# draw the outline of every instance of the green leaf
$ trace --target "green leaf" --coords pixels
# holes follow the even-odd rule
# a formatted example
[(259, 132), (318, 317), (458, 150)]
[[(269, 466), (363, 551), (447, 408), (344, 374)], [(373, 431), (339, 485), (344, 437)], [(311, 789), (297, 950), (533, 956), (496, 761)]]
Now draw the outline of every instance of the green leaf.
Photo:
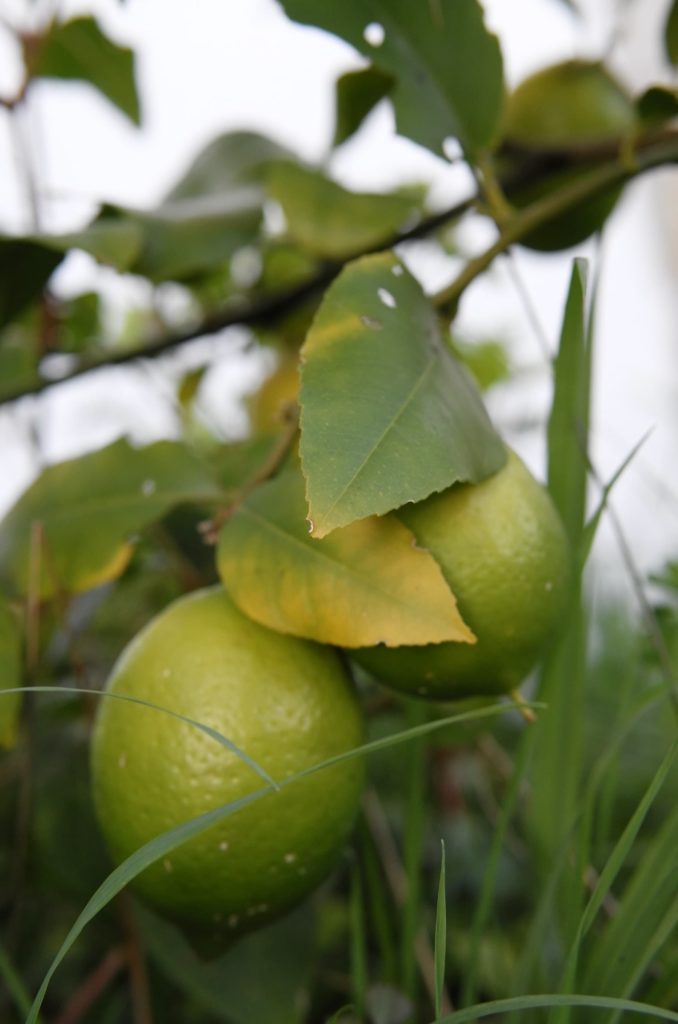
[(66, 22), (54, 23), (40, 49), (37, 61), (33, 64), (29, 60), (32, 76), (83, 81), (93, 86), (135, 124), (140, 125), (140, 109), (134, 71), (134, 54), (130, 49), (113, 43), (102, 31), (94, 17), (79, 17)]
[(166, 196), (167, 200), (178, 200), (197, 196), (223, 194), (245, 184), (263, 184), (268, 168), (273, 160), (292, 159), (290, 151), (271, 139), (254, 132), (238, 131), (221, 135), (208, 144), (192, 161), (188, 168)]
[(119, 440), (102, 450), (47, 468), (19, 499), (0, 525), (0, 569), (22, 593), (29, 591), (31, 570), (39, 574), (38, 591), (45, 598), (59, 591), (80, 592), (117, 577), (125, 568), (132, 552), (134, 534), (181, 502), (216, 499), (220, 493), (202, 466), (183, 446), (170, 442), (159, 442), (144, 448), (134, 448), (125, 440)]
[(259, 232), (262, 212), (262, 192), (257, 186), (243, 186), (224, 193), (167, 200), (150, 212), (128, 208), (107, 206), (93, 226), (109, 232), (117, 225), (119, 230), (131, 234), (137, 232), (141, 240), (138, 253), (126, 269), (155, 281), (187, 279), (204, 272), (229, 259), (235, 251), (252, 242)]
[(394, 517), (370, 518), (336, 531), (330, 537), (318, 542), (309, 536), (301, 473), (292, 470), (257, 488), (237, 510), (222, 530), (217, 557), (220, 576), (234, 601), (252, 619), (278, 631), (344, 647), (370, 646), (380, 642), (390, 646), (455, 640), (473, 642), (473, 635), (463, 622), (437, 563), (428, 552), (416, 546), (413, 535)]
[[(678, 116), (678, 87), (671, 88), (660, 85), (656, 85), (649, 88), (636, 99), (636, 108), (641, 121), (646, 125), (660, 124)], [(678, 48), (678, 17), (677, 19), (677, 50)]]
[(370, 515), (379, 515), (410, 502), (416, 502), (459, 481), (478, 482), (497, 471), (505, 463), (505, 449), (491, 424), (473, 383), (443, 343), (435, 312), (418, 283), (394, 256), (386, 253), (360, 259), (347, 266), (326, 293), (302, 350), (301, 419), (301, 450), (313, 536), (323, 537), (334, 529)]
[(678, 66), (678, 0), (673, 0), (672, 4), (667, 17), (664, 32), (664, 37), (665, 49), (668, 59), (673, 66)]
[(104, 215), (77, 231), (56, 235), (45, 234), (33, 236), (30, 240), (48, 249), (64, 254), (73, 249), (81, 249), (89, 254), (100, 263), (111, 266), (121, 272), (131, 270), (140, 253), (143, 242), (143, 234), (139, 225), (130, 220), (114, 218)]
[(326, 177), (321, 172), (289, 162), (280, 162), (273, 166), (268, 177), (268, 190), (271, 197), (279, 202), (284, 213), (289, 235), (313, 254), (327, 259), (344, 260), (366, 250), (390, 243), (396, 234), (418, 217), (419, 206), (411, 197), (397, 194), (352, 193)]
[(20, 685), (22, 664), (22, 647), (19, 623), (4, 599), (0, 595), (0, 748), (11, 748), (16, 740), (20, 707), (20, 693), (5, 694), (1, 691), (16, 689)]
[(347, 0), (334, 4), (320, 4), (313, 0), (282, 0), (282, 6), (292, 19), (324, 29), (348, 41), (380, 69), (397, 80), (391, 95), (399, 132), (440, 155), (445, 138), (456, 136), (469, 156), (492, 145), (497, 136), (504, 100), (502, 59), (498, 40), (485, 28), (481, 6), (476, 0), (433, 0), (429, 3), (412, 4), (409, 0)]
[(380, 101), (389, 94), (394, 84), (394, 78), (377, 67), (370, 66), (342, 74), (336, 81), (336, 120), (333, 146), (337, 147), (347, 140), (358, 131), (367, 117)]
[(0, 236), (0, 330), (23, 311), (28, 305), (39, 297), (51, 275), (61, 261), (62, 253), (57, 254), (38, 242), (25, 239)]

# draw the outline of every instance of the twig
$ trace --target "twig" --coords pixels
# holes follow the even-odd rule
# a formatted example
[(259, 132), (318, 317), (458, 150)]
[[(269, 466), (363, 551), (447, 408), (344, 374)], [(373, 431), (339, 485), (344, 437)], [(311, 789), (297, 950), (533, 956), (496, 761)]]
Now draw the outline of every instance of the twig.
[(458, 219), (475, 205), (478, 198), (474, 195), (445, 210), (425, 218), (413, 227), (393, 236), (377, 246), (356, 253), (342, 261), (325, 262), (305, 280), (291, 288), (253, 299), (233, 300), (215, 313), (209, 315), (189, 328), (147, 340), (137, 348), (111, 353), (81, 362), (64, 376), (54, 379), (44, 379), (5, 393), (0, 398), (0, 406), (11, 403), (22, 397), (40, 394), (49, 389), (103, 368), (122, 365), (142, 359), (153, 359), (199, 338), (219, 333), (233, 326), (255, 326), (265, 324), (284, 314), (329, 285), (351, 259), (388, 249), (400, 244), (429, 235), (448, 223)]
[(153, 1024), (153, 1015), (151, 998), (144, 952), (135, 912), (130, 896), (125, 891), (116, 898), (116, 906), (125, 941), (126, 960), (129, 974), (134, 1024)]
[(273, 476), (282, 465), (293, 446), (298, 432), (298, 409), (294, 408), (289, 411), (288, 420), (285, 431), (274, 445), (258, 469), (237, 492), (233, 498), (225, 505), (210, 519), (198, 525), (200, 532), (207, 544), (216, 544), (221, 528), (228, 519), (255, 489)]
[(121, 946), (116, 946), (109, 951), (98, 965), (85, 979), (75, 992), (62, 1011), (52, 1024), (78, 1024), (127, 963), (127, 955), (125, 949)]

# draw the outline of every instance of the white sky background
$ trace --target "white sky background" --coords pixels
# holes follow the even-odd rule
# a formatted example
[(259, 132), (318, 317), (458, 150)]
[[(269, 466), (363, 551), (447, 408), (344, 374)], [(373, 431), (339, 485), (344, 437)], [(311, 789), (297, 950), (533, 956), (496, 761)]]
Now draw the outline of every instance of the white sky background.
[[(146, 0), (61, 1), (62, 16), (94, 11), (113, 36), (136, 49), (144, 122), (139, 132), (89, 89), (61, 83), (41, 86), (32, 99), (30, 131), (46, 226), (58, 231), (83, 220), (100, 198), (138, 207), (155, 203), (205, 143), (223, 131), (246, 127), (273, 135), (312, 163), (327, 156), (333, 125), (333, 84), (337, 75), (362, 63), (351, 48), (332, 37), (291, 24), (272, 0), (197, 0), (193, 3)], [(633, 184), (605, 235), (594, 401), (594, 456), (602, 475), (608, 478), (648, 429), (653, 434), (615, 491), (616, 504), (642, 568), (658, 567), (665, 556), (678, 557), (678, 478), (675, 455), (678, 436), (678, 385), (675, 209), (678, 205), (678, 187), (665, 172)], [(144, 442), (173, 433), (177, 425), (169, 388), (158, 365), (133, 372), (112, 371), (63, 387), (0, 414), (0, 510), (8, 505), (44, 461), (54, 461), (100, 445), (125, 432)], [(499, 425), (537, 472), (544, 457), (539, 438), (512, 429), (523, 416), (542, 415), (549, 398), (544, 375), (533, 372), (541, 360), (540, 348), (505, 264), (474, 286), (463, 302), (460, 323), (471, 337), (507, 337), (526, 381), (492, 395), (489, 406)], [(502, 41), (510, 85), (535, 68), (564, 57), (602, 54), (610, 48), (612, 0), (587, 0), (588, 18), (583, 25), (571, 17), (560, 0), (484, 0), (488, 19)], [(377, 189), (409, 181), (433, 180), (432, 201), (442, 204), (462, 197), (468, 188), (468, 178), (394, 133), (390, 111), (383, 103), (357, 138), (342, 149), (331, 165), (333, 173), (351, 188)], [(668, 0), (636, 0), (611, 52), (615, 68), (634, 89), (669, 76), (657, 46)], [(573, 252), (548, 258), (519, 251), (514, 259), (551, 345), (555, 346)], [(242, 354), (209, 374), (203, 405), (227, 430), (232, 429), (234, 396), (260, 371)], [(0, 229), (22, 231), (26, 212), (5, 115), (0, 117)], [(71, 259), (60, 279), (64, 289), (77, 292), (89, 286), (90, 261), (80, 256)], [(0, 35), (0, 92), (11, 93), (19, 70), (5, 38)], [(415, 267), (431, 290), (449, 279), (451, 269), (422, 254)], [(24, 0), (0, 0), (0, 14), (9, 20), (45, 5)], [(106, 272), (98, 275), (108, 294), (125, 301), (138, 294)], [(605, 535), (599, 546), (603, 567), (617, 579), (615, 548)], [(470, 246), (483, 246), (492, 235), (480, 229), (464, 236)], [(666, 227), (673, 213), (674, 240)], [(590, 243), (581, 254), (596, 257)]]

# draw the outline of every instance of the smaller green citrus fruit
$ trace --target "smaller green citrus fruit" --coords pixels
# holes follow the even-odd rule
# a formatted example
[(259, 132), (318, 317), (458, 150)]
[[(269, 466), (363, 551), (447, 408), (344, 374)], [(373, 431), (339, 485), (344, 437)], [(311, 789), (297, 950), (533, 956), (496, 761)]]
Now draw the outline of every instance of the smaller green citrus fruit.
[(351, 656), (383, 683), (409, 695), (441, 700), (470, 696), (507, 693), (517, 687), (535, 663), (563, 615), (567, 603), (570, 575), (569, 547), (564, 528), (550, 497), (514, 452), (509, 452), (507, 463), (498, 473), (478, 484), (458, 484), (419, 503), (399, 509), (398, 515), (414, 534), (419, 544), (433, 554), (458, 602), (460, 613), (477, 638), (475, 644), (448, 642), (419, 646), (361, 648), (350, 652)]
[[(541, 149), (574, 147), (590, 143), (604, 143), (621, 139), (633, 129), (636, 121), (635, 107), (629, 95), (601, 63), (582, 60), (571, 60), (542, 69), (525, 79), (508, 98), (504, 129), (507, 142)], [(617, 202), (621, 189), (616, 186), (580, 204), (527, 235), (522, 244), (541, 251), (553, 251), (569, 248), (583, 241), (601, 228)], [(551, 174), (543, 181), (508, 196), (516, 206), (523, 207), (570, 184), (592, 165), (581, 164), (578, 168), (570, 168)]]
[[(108, 692), (151, 702), (208, 725), (233, 741), (280, 783), (329, 758), (360, 745), (363, 738), (362, 716), (350, 681), (335, 651), (310, 642), (277, 634), (247, 619), (220, 587), (178, 599), (145, 627), (120, 656), (108, 684)], [(301, 901), (327, 875), (340, 855), (357, 813), (364, 771), (360, 759), (350, 759), (292, 782), (246, 806), (165, 856), (138, 876), (135, 887), (157, 910), (205, 938), (233, 938), (274, 918)], [(114, 859), (119, 862), (159, 834), (193, 818), (261, 789), (266, 784), (252, 768), (206, 733), (162, 712), (122, 700), (102, 699), (96, 722), (92, 750), (93, 791), (97, 814)]]

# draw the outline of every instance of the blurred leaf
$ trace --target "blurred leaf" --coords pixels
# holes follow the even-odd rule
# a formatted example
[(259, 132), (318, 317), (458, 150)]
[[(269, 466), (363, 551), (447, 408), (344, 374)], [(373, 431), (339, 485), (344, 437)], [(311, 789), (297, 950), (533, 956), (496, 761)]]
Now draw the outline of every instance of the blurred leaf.
[[(21, 684), (22, 658), (21, 632), (19, 622), (2, 596), (0, 594), (0, 691), (18, 688)], [(4, 695), (0, 692), (0, 748), (10, 749), (16, 741), (20, 708), (20, 693)]]
[[(314, 959), (314, 928), (309, 926), (309, 909), (307, 904), (282, 920), (244, 938), (226, 953), (208, 962), (199, 959), (179, 930), (139, 904), (137, 911), (150, 955), (172, 983), (186, 992), (194, 1004), (209, 1014), (233, 1024), (297, 1024), (302, 1020), (303, 993)], [(265, 984), (262, 984), (261, 969), (265, 969)]]
[[(642, 122), (647, 125), (662, 123), (678, 116), (678, 87), (670, 88), (665, 86), (658, 85), (648, 88), (636, 101), (636, 108)], [(678, 17), (676, 34), (678, 38)], [(676, 62), (678, 65), (678, 52)]]
[(380, 69), (397, 80), (392, 95), (398, 132), (441, 155), (444, 140), (451, 136), (458, 138), (468, 156), (491, 146), (496, 139), (503, 106), (503, 66), (498, 40), (485, 28), (481, 6), (476, 0), (433, 0), (429, 3), (412, 4), (409, 0), (344, 0), (339, 4), (319, 4), (314, 0), (282, 0), (282, 6), (292, 19), (324, 29), (348, 41)]
[(238, 131), (219, 136), (206, 146), (193, 160), (190, 166), (166, 196), (166, 200), (171, 201), (206, 195), (220, 195), (248, 184), (262, 184), (269, 166), (273, 160), (293, 158), (289, 150), (267, 137), (254, 132)]
[(283, 210), (290, 236), (315, 255), (329, 259), (342, 260), (389, 241), (419, 214), (419, 204), (409, 197), (396, 194), (351, 193), (326, 177), (320, 172), (297, 164), (280, 162), (273, 165), (268, 177), (268, 190), (271, 197), (279, 202)]
[(428, 552), (415, 546), (413, 535), (394, 517), (367, 519), (338, 530), (321, 542), (309, 536), (301, 472), (289, 469), (272, 481), (257, 488), (237, 509), (222, 530), (218, 552), (218, 570), (235, 603), (251, 618), (275, 630), (344, 647), (370, 646), (378, 642), (393, 646), (454, 640), (469, 641), (474, 637), (464, 624), (437, 563)]
[(419, 285), (393, 255), (385, 253), (358, 259), (346, 267), (327, 291), (302, 350), (301, 421), (301, 451), (313, 536), (320, 537), (365, 516), (382, 514), (410, 502), (416, 502), (459, 481), (477, 482), (497, 471), (505, 463), (505, 448), (494, 430), (473, 384), (443, 343), (434, 310)]
[(673, 0), (667, 18), (664, 31), (664, 35), (665, 49), (668, 59), (673, 66), (678, 66), (678, 0)]
[(84, 240), (89, 243), (88, 252), (97, 240), (97, 230), (108, 242), (118, 232), (123, 239), (137, 239), (136, 251), (132, 250), (127, 257), (125, 269), (156, 281), (185, 279), (201, 273), (230, 258), (238, 249), (251, 242), (258, 233), (261, 221), (262, 192), (256, 186), (240, 186), (229, 191), (167, 200), (153, 210), (147, 211), (109, 205), (103, 208), (97, 220), (88, 228)]
[(3, 342), (0, 346), (0, 400), (7, 394), (12, 394), (25, 387), (29, 387), (38, 381), (38, 361), (33, 348), (18, 341)]
[(59, 352), (81, 353), (100, 341), (102, 332), (100, 298), (97, 292), (87, 292), (70, 299), (58, 302), (54, 311), (58, 322), (57, 326), (58, 334), (56, 346)]
[(370, 66), (342, 74), (336, 81), (336, 120), (333, 146), (337, 147), (347, 140), (359, 129), (366, 118), (381, 100), (389, 94), (395, 82), (394, 78), (377, 67)]
[(112, 266), (117, 270), (123, 272), (131, 269), (140, 252), (143, 240), (143, 235), (139, 225), (132, 222), (103, 216), (98, 218), (78, 231), (55, 235), (36, 235), (30, 240), (48, 249), (64, 254), (73, 249), (81, 249), (89, 254), (100, 263)]
[[(132, 535), (181, 502), (216, 499), (220, 492), (201, 464), (181, 445), (170, 442), (159, 442), (144, 448), (134, 448), (122, 438), (101, 450), (47, 468), (20, 498), (0, 524), (0, 569), (22, 593), (28, 591), (31, 556), (37, 555), (40, 567), (39, 592), (45, 598), (61, 589), (69, 593), (83, 591), (116, 577), (124, 570), (132, 552)], [(31, 552), (38, 523), (42, 529), (38, 552)]]
[(29, 53), (28, 62), (33, 77), (52, 78), (83, 81), (93, 86), (135, 124), (140, 125), (140, 111), (134, 71), (134, 55), (131, 49), (114, 44), (103, 32), (94, 17), (79, 17), (66, 22), (55, 22), (50, 29), (38, 52), (37, 60), (33, 64)]
[(469, 342), (455, 338), (451, 340), (450, 345), (453, 352), (457, 357), (470, 372), (481, 391), (489, 390), (494, 384), (510, 379), (512, 370), (507, 348), (499, 341), (487, 341)]
[(39, 297), (49, 278), (63, 258), (61, 252), (57, 253), (40, 243), (29, 240), (0, 235), (0, 329), (10, 322), (32, 302)]

